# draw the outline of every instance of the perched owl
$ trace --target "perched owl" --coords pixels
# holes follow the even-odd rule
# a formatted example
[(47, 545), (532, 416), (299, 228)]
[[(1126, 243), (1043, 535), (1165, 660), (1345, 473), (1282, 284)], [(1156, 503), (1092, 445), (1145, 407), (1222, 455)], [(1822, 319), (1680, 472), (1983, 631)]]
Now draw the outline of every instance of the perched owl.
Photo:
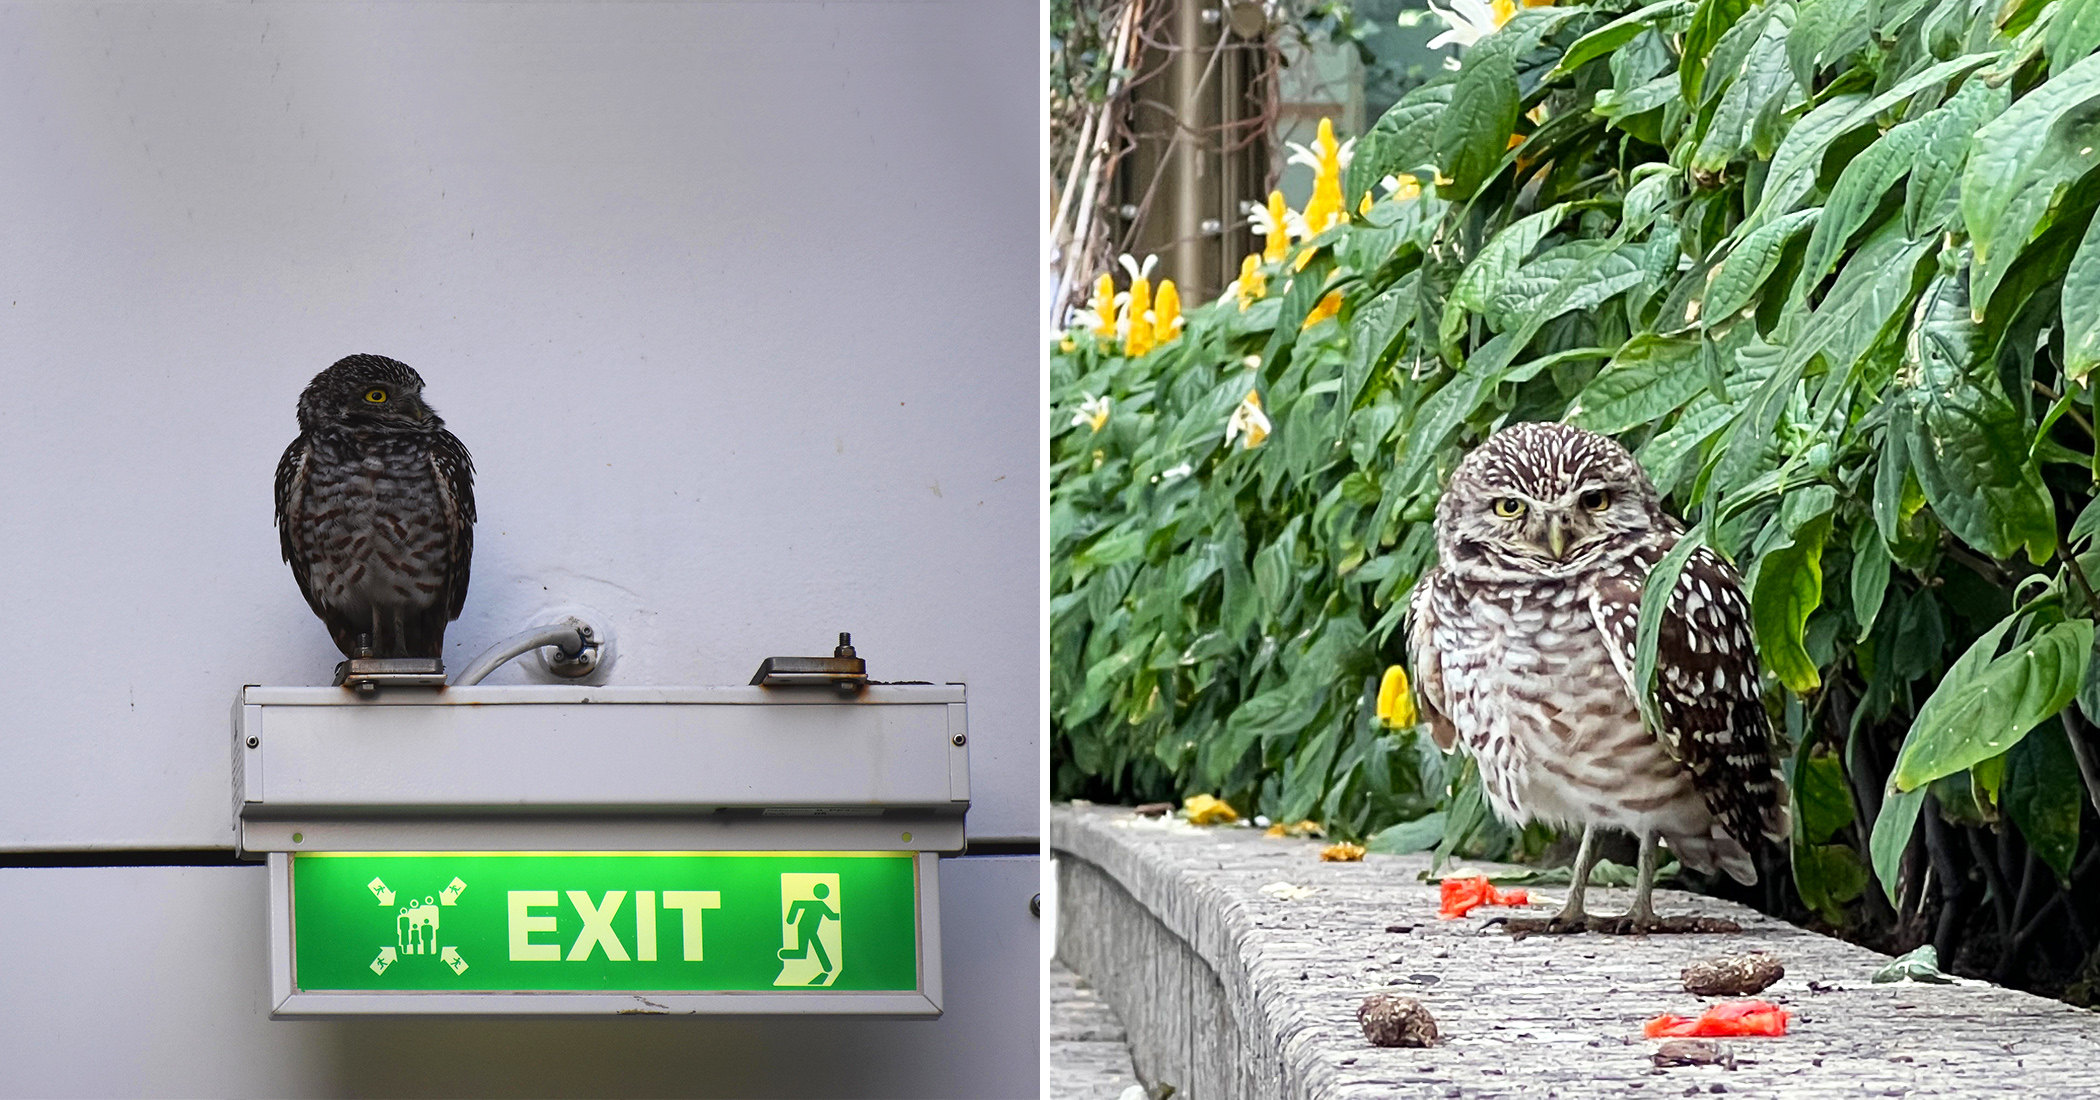
[(275, 477), (275, 515), (282, 551), (307, 602), (346, 656), (357, 656), (361, 645), (370, 646), (370, 656), (441, 658), (446, 625), (460, 614), (468, 586), (475, 512), (470, 455), (423, 398), (423, 379), (406, 364), (378, 355), (352, 355), (317, 374), (301, 395), (297, 414), (301, 432), (283, 454)]
[(1641, 841), (1640, 879), (1629, 922), (1636, 928), (1654, 924), (1651, 896), (1657, 837), (1694, 870), (1719, 868), (1746, 885), (1758, 879), (1752, 853), (1761, 835), (1782, 840), (1789, 834), (1787, 800), (1777, 768), (1741, 582), (1723, 558), (1704, 547), (1690, 556), (1670, 597), (1659, 640), (1656, 685), (1660, 730), (1644, 729), (1632, 690), (1642, 581), (1683, 534), (1634, 458), (1612, 439), (1558, 423), (1524, 423), (1499, 432), (1460, 462), (1438, 506), (1435, 527), (1440, 564), (1425, 574), (1410, 596), (1409, 650), (1434, 738), (1444, 749), (1461, 740), (1477, 761), (1488, 800), (1499, 818), (1583, 828), (1573, 887), (1558, 920), (1580, 921), (1597, 828), (1623, 828)]

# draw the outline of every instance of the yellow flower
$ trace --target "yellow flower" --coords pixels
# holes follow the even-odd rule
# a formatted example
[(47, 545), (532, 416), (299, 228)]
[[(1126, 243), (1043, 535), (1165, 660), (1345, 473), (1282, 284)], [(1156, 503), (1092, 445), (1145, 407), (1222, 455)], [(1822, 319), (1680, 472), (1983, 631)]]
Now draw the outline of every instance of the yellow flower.
[(1358, 207), (1358, 213), (1361, 215), (1369, 215), (1373, 204), (1373, 195), (1369, 192), (1365, 192), (1360, 201)]
[(1261, 257), (1260, 253), (1251, 253), (1244, 258), (1239, 278), (1235, 284), (1239, 309), (1243, 311), (1266, 296), (1266, 278), (1260, 269)]
[(1134, 358), (1148, 353), (1155, 345), (1151, 305), (1151, 291), (1148, 278), (1140, 277), (1133, 281), (1129, 293), (1127, 313), (1128, 332), (1125, 341), (1125, 354)]
[(1307, 246), (1298, 253), (1293, 262), (1292, 269), (1294, 273), (1302, 271), (1309, 263), (1317, 250), (1311, 246)]
[(1153, 332), (1161, 346), (1177, 340), (1185, 323), (1180, 311), (1178, 291), (1172, 280), (1162, 279), (1154, 304)]
[(1320, 854), (1321, 861), (1332, 862), (1351, 862), (1362, 861), (1366, 852), (1364, 846), (1348, 842), (1340, 842), (1323, 848)]
[(1266, 221), (1263, 227), (1265, 234), (1265, 243), (1262, 255), (1264, 262), (1274, 263), (1283, 259), (1289, 249), (1290, 236), (1288, 223), (1292, 215), (1280, 190), (1271, 191), (1266, 208)]
[(1260, 445), (1270, 434), (1272, 426), (1262, 409), (1257, 390), (1250, 390), (1228, 420), (1224, 442), (1229, 446), (1235, 438), (1244, 433), (1243, 449), (1250, 450)]
[(1090, 305), (1097, 322), (1095, 330), (1096, 335), (1104, 339), (1111, 339), (1116, 336), (1118, 327), (1117, 318), (1116, 295), (1112, 277), (1104, 272), (1097, 280), (1095, 292)]
[(1384, 675), (1380, 687), (1377, 704), (1377, 716), (1389, 728), (1405, 728), (1415, 726), (1418, 720), (1407, 676), (1401, 665), (1389, 666)]
[(1301, 331), (1319, 322), (1336, 316), (1342, 304), (1342, 291), (1334, 290), (1325, 295), (1308, 314), (1301, 327)]
[(1278, 838), (1293, 837), (1324, 837), (1324, 829), (1317, 823), (1308, 819), (1286, 825), (1280, 822), (1271, 825), (1265, 832), (1265, 836)]
[(1315, 174), (1313, 193), (1303, 213), (1308, 235), (1316, 236), (1347, 218), (1341, 191), (1342, 148), (1335, 139), (1331, 118), (1322, 118), (1311, 159)]
[(1060, 350), (1065, 353), (1070, 353), (1076, 349), (1076, 342), (1070, 334), (1066, 333), (1061, 338), (1059, 342)]
[(1184, 804), (1185, 817), (1190, 824), (1199, 825), (1228, 824), (1237, 821), (1239, 816), (1229, 804), (1210, 795), (1205, 794), (1188, 797)]

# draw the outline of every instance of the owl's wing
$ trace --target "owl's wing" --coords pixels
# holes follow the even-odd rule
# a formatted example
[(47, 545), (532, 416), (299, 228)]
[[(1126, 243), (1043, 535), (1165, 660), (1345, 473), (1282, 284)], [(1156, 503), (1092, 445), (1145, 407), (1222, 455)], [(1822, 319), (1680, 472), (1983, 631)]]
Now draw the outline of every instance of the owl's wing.
[(450, 542), (448, 547), (445, 603), (448, 620), (457, 619), (463, 607), (469, 583), (472, 552), (472, 527), (476, 519), (473, 491), (473, 469), (471, 457), (464, 446), (452, 433), (441, 429), (431, 453), (432, 467), (440, 495), (444, 521)]
[(1440, 656), (1434, 645), (1433, 632), (1436, 625), (1435, 604), (1435, 589), (1450, 582), (1442, 566), (1436, 566), (1426, 572), (1414, 587), (1409, 600), (1408, 650), (1414, 673), (1414, 685), (1423, 702), (1422, 715), (1429, 724), (1432, 738), (1439, 748), (1448, 751), (1456, 744), (1457, 732), (1448, 714)]
[(275, 523), (279, 531), (281, 555), (291, 568), (300, 591), (315, 614), (327, 620), (328, 616), (316, 601), (310, 585), (309, 552), (300, 539), (301, 531), (296, 520), (307, 485), (306, 474), (312, 451), (308, 437), (302, 432), (288, 447), (281, 458), (275, 474)]
[[(1779, 841), (1788, 836), (1787, 809), (1773, 753), (1771, 724), (1760, 694), (1760, 674), (1750, 634), (1750, 611), (1737, 574), (1717, 553), (1703, 546), (1689, 557), (1667, 604), (1658, 642), (1656, 672), (1657, 736), (1667, 751), (1687, 769), (1706, 804), (1730, 836), (1748, 845), (1760, 832)], [(1595, 582), (1590, 595), (1591, 608), (1616, 668), (1630, 691), (1637, 691), (1634, 681), (1641, 584), (1663, 552), (1658, 550)]]

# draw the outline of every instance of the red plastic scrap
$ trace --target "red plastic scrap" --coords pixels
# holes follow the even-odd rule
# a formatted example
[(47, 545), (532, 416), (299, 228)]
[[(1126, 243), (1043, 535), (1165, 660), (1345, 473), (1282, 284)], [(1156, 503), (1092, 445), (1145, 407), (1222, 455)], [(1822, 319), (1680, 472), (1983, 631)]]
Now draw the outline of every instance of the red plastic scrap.
[(1688, 1018), (1665, 1014), (1647, 1022), (1643, 1030), (1648, 1038), (1769, 1036), (1784, 1036), (1789, 1015), (1785, 1009), (1762, 1000), (1727, 1001), (1714, 1005), (1697, 1018)]
[(1530, 904), (1527, 891), (1522, 888), (1499, 892), (1484, 874), (1475, 874), (1447, 877), (1440, 882), (1440, 918), (1451, 919), (1462, 917), (1475, 908), (1484, 905), (1523, 906)]

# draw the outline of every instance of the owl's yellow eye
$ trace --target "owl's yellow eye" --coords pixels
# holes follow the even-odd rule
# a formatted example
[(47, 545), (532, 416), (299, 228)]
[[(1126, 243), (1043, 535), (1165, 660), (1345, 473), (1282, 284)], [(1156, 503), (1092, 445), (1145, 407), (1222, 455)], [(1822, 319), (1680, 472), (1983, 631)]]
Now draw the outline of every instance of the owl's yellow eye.
[(1522, 515), (1525, 511), (1525, 505), (1523, 501), (1513, 497), (1504, 497), (1493, 500), (1491, 508), (1496, 516), (1504, 518), (1515, 518)]
[(388, 399), (388, 393), (383, 389), (375, 388), (365, 393), (364, 398), (367, 402), (376, 404), (385, 403)]
[(1608, 509), (1611, 503), (1611, 495), (1607, 490), (1598, 489), (1585, 492), (1579, 498), (1579, 504), (1584, 508), (1593, 512), (1602, 512)]

